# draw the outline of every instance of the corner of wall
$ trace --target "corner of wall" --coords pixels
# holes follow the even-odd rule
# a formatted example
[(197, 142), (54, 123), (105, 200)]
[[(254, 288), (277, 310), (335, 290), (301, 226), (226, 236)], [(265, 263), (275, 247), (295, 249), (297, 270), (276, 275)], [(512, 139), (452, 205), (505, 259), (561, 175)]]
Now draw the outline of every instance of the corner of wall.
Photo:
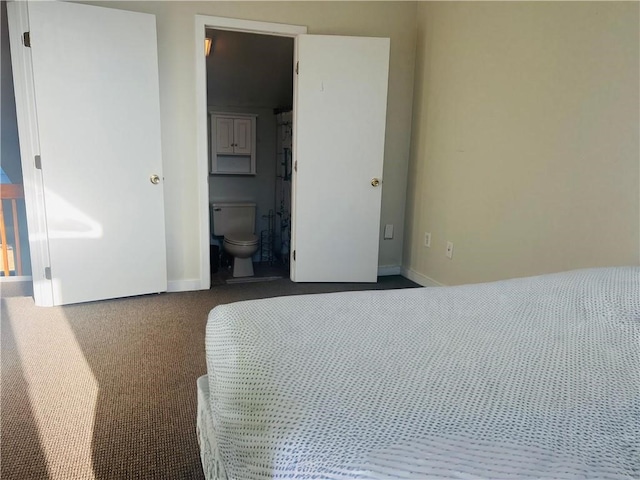
[(401, 275), (418, 284), (424, 287), (436, 287), (445, 286), (445, 285), (435, 280), (412, 269), (406, 267), (402, 267), (401, 271)]

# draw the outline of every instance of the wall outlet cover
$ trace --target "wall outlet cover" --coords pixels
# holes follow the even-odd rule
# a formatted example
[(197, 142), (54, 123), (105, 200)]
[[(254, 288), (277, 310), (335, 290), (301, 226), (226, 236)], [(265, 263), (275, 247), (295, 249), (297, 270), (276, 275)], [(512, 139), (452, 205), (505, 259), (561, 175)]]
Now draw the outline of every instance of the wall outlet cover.
[(424, 246), (426, 247), (430, 247), (431, 245), (431, 233), (427, 232), (424, 235)]
[(446, 256), (450, 259), (452, 259), (453, 253), (453, 243), (449, 241), (447, 243), (446, 252)]

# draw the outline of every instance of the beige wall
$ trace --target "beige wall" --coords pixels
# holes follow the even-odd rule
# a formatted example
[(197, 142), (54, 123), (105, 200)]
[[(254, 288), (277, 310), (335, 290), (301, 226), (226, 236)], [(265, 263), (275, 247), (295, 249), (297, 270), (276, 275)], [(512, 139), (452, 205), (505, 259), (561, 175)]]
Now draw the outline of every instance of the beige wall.
[(416, 4), (412, 2), (148, 2), (117, 2), (103, 1), (85, 3), (155, 14), (157, 19), (159, 54), (160, 84), (168, 258), (168, 278), (170, 282), (200, 279), (196, 144), (195, 68), (194, 45), (194, 15), (201, 14), (309, 26), (307, 33), (391, 37), (391, 47), (388, 110), (384, 170), (384, 184), (381, 222), (396, 224), (396, 234), (393, 240), (380, 240), (379, 265), (400, 265), (402, 256), (405, 191), (410, 145), (416, 26)]
[[(412, 144), (407, 199), (404, 264), (408, 270), (446, 284), (477, 282), (594, 266), (638, 264), (640, 247), (639, 96), (639, 4), (635, 2), (551, 2), (511, 3), (431, 2), (418, 4), (418, 32)], [(455, 245), (453, 260), (445, 258), (445, 245), (449, 239)], [(423, 247), (425, 231), (432, 234), (432, 248)]]

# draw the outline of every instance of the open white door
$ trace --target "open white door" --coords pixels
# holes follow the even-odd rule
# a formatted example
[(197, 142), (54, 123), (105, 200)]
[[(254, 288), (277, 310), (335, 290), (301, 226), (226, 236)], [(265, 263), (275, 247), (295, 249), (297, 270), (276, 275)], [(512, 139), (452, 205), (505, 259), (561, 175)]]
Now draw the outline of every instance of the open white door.
[[(44, 265), (51, 298), (35, 289), (37, 305), (66, 304), (165, 291), (167, 286), (156, 25), (154, 15), (62, 2), (29, 2), (27, 6), (31, 48), (17, 46), (12, 33), (12, 53), (23, 51), (22, 69), (13, 67), (17, 82), (32, 84), (37, 122), (29, 122), (29, 132), (21, 127), (20, 136), (37, 135), (39, 145), (24, 149), (21, 139), (22, 163), (32, 169), (33, 153), (40, 156), (42, 181), (37, 186), (25, 187), (26, 201), (35, 205), (40, 198), (28, 198), (28, 193), (42, 194), (44, 201), (45, 232), (50, 263)], [(31, 55), (32, 79), (24, 74)], [(30, 114), (19, 110), (26, 102), (18, 101), (18, 116)]]
[(293, 204), (291, 280), (298, 282), (375, 282), (377, 278), (382, 183), (387, 97), (390, 39), (381, 38), (299, 35), (297, 39), (298, 74), (294, 113), (294, 145), (297, 167), (293, 177)]

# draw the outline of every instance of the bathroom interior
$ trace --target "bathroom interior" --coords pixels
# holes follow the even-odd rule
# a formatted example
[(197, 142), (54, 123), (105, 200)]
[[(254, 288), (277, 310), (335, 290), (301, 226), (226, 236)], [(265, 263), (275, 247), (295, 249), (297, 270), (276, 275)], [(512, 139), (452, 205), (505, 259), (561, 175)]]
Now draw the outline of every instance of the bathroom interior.
[(209, 187), (211, 266), (211, 285), (271, 280), (289, 277), (291, 206), (291, 156), (293, 80), (293, 38), (214, 29), (207, 29), (207, 102), (209, 125)]

